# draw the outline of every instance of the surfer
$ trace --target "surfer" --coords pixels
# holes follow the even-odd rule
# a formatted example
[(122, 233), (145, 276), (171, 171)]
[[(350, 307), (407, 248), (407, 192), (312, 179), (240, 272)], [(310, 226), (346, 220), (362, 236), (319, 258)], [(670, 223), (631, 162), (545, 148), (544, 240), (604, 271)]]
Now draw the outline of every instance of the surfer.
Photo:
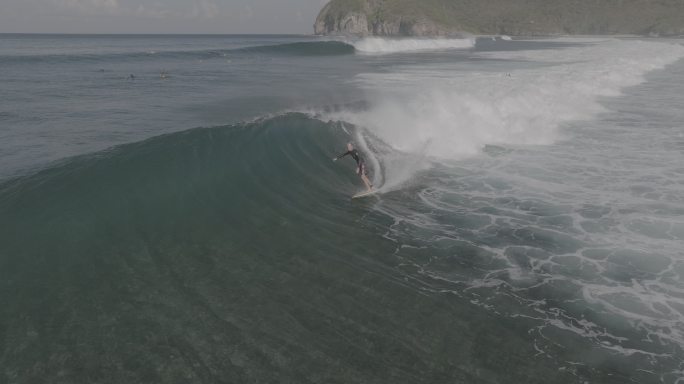
[(350, 141), (347, 145), (348, 151), (333, 159), (335, 161), (349, 155), (356, 161), (357, 165), (357, 173), (361, 178), (367, 188), (369, 192), (373, 190), (373, 186), (367, 176), (367, 172), (365, 162), (356, 149), (354, 149), (353, 145)]

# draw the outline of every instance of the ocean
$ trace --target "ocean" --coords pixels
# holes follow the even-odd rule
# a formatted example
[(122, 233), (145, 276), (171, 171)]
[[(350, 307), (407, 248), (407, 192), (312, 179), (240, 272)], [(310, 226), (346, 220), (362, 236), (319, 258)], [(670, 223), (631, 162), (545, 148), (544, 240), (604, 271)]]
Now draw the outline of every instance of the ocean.
[[(684, 382), (684, 40), (598, 37), (530, 39), (483, 37), (460, 39), (338, 39), (304, 36), (0, 35), (0, 383), (670, 383)], [(333, 162), (350, 141), (360, 150), (379, 193), (365, 199), (349, 199), (364, 188), (350, 157)]]

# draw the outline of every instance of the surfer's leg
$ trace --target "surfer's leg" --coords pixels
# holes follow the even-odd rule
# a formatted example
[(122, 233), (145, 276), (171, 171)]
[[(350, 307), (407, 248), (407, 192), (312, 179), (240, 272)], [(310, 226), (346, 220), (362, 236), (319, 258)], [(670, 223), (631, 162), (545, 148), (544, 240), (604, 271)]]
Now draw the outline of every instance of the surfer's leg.
[(372, 185), (368, 178), (365, 174), (362, 174), (361, 178), (368, 189), (370, 192), (372, 189)]
[(362, 179), (362, 180), (370, 192), (372, 189), (372, 184), (368, 178), (367, 175), (366, 168), (364, 163), (361, 163), (359, 169), (359, 173)]

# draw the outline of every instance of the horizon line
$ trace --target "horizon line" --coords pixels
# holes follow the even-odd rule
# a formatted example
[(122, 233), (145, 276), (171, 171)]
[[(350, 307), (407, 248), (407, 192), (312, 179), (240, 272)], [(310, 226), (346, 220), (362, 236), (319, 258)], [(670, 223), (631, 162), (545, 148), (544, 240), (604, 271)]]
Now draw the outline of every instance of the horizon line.
[(117, 33), (119, 32), (111, 33), (106, 32), (102, 33), (72, 32), (64, 33), (66, 32), (0, 32), (0, 35), (92, 35), (112, 35), (129, 36), (144, 35), (153, 36), (157, 35), (161, 36), (168, 35), (185, 36), (189, 35), (210, 36), (214, 35), (215, 36), (317, 36), (316, 34), (310, 33)]

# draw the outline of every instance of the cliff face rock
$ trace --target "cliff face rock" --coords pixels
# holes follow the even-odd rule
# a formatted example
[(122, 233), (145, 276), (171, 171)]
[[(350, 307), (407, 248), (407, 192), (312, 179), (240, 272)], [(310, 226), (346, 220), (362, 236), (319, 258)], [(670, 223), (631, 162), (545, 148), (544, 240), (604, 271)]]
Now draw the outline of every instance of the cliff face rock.
[(350, 13), (333, 18), (323, 14), (323, 17), (319, 16), (314, 26), (315, 33), (323, 35), (336, 34), (367, 35), (369, 34), (367, 18), (365, 14), (356, 12), (348, 12)]
[(442, 0), (332, 0), (321, 11), (314, 25), (314, 32), (321, 35), (430, 36), (456, 35), (466, 33), (483, 34), (532, 35), (576, 34), (633, 34), (665, 36), (684, 35), (684, 0)]
[(322, 35), (347, 35), (366, 36), (370, 35), (379, 36), (442, 36), (456, 34), (462, 31), (449, 29), (425, 19), (423, 20), (383, 20), (369, 21), (366, 14), (354, 12), (353, 12), (338, 18), (333, 18), (319, 17), (314, 26), (315, 34)]
[(434, 22), (427, 17), (420, 15), (395, 12), (385, 8), (386, 2), (382, 0), (333, 0), (324, 7), (316, 20), (314, 27), (315, 33), (321, 35), (350, 35), (365, 36), (369, 35), (382, 36), (407, 36), (448, 35), (459, 31)]

